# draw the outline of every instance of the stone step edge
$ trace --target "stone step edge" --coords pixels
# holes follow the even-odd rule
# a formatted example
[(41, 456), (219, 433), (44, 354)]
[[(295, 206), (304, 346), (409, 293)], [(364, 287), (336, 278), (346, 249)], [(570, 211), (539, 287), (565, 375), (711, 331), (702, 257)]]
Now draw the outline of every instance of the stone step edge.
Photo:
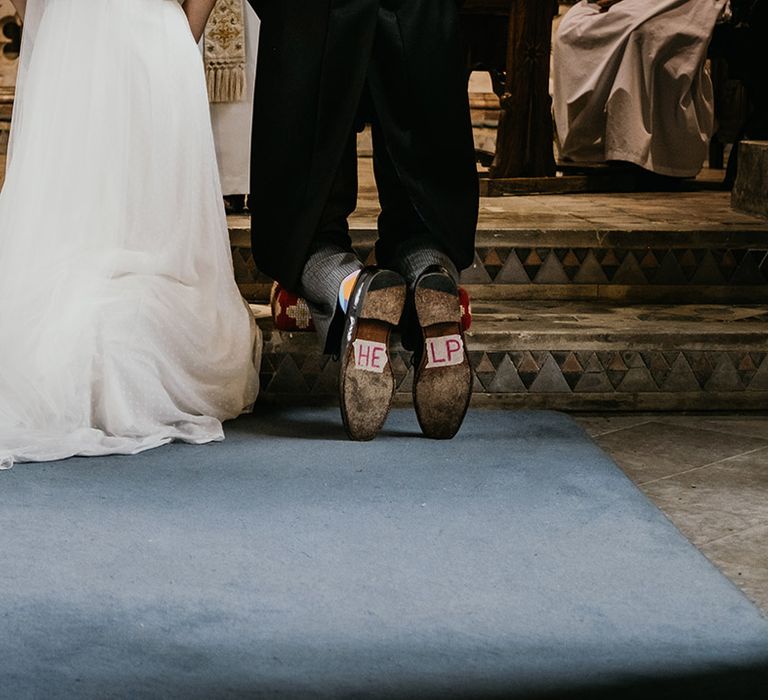
[[(660, 350), (719, 351), (742, 350), (768, 352), (768, 321), (745, 318), (723, 321), (703, 317), (692, 320), (685, 317), (661, 319), (652, 315), (667, 307), (642, 305), (613, 306), (602, 304), (597, 308), (615, 315), (594, 316), (590, 319), (589, 309), (571, 308), (567, 305), (542, 309), (547, 312), (583, 317), (578, 321), (554, 321), (552, 326), (542, 328), (542, 319), (533, 317), (538, 308), (510, 305), (508, 314), (525, 315), (528, 311), (533, 320), (522, 320), (509, 316), (502, 311), (486, 312), (475, 310), (472, 327), (466, 334), (470, 351), (493, 351), (569, 349), (576, 346), (582, 351), (613, 350), (623, 347), (634, 350)], [(319, 349), (315, 333), (279, 331), (275, 329), (268, 305), (250, 305), (267, 345), (311, 352)], [(631, 323), (621, 319), (620, 314), (625, 307), (635, 313), (646, 311), (650, 319)], [(700, 312), (717, 310), (717, 305), (700, 305)], [(612, 320), (623, 325), (618, 329), (612, 327)], [(401, 350), (395, 334), (395, 348)], [(694, 314), (698, 311), (694, 306), (689, 313)], [(669, 304), (669, 309), (680, 308)]]
[[(658, 352), (722, 352), (743, 351), (768, 352), (768, 324), (754, 330), (729, 332), (725, 331), (705, 330), (676, 332), (672, 329), (654, 333), (651, 329), (616, 331), (588, 328), (583, 330), (573, 329), (560, 331), (552, 330), (539, 331), (528, 329), (498, 331), (474, 329), (466, 333), (468, 349), (473, 352), (543, 351), (614, 352), (624, 350)], [(306, 351), (309, 355), (320, 350), (315, 333), (292, 333), (266, 328), (260, 323), (266, 347), (281, 351), (286, 348), (291, 352)], [(393, 349), (399, 352), (405, 352), (394, 336)], [(717, 339), (713, 339), (713, 333), (718, 333)]]
[[(667, 228), (645, 228), (639, 227), (627, 229), (576, 228), (566, 229), (498, 228), (482, 228), (478, 231), (476, 248), (496, 247), (549, 248), (617, 248), (636, 250), (651, 248), (700, 249), (747, 249), (768, 250), (768, 220), (764, 227), (723, 231), (721, 227), (674, 230)], [(375, 228), (356, 228), (352, 227), (353, 242), (359, 246), (372, 247), (379, 236)], [(248, 249), (251, 245), (250, 228), (233, 226), (229, 228), (231, 244), (235, 247)]]
[[(483, 284), (462, 284), (475, 304), (496, 301), (567, 301), (633, 303), (654, 303), (672, 305), (696, 303), (747, 304), (768, 303), (768, 285), (645, 285), (579, 284), (553, 284), (532, 282), (528, 284), (523, 283)], [(270, 296), (271, 283), (245, 283), (239, 285), (244, 298), (254, 302), (266, 302)]]
[[(494, 394), (476, 391), (471, 398), (471, 409), (532, 410), (543, 410), (573, 413), (588, 413), (599, 412), (632, 413), (673, 412), (720, 413), (725, 411), (754, 412), (764, 413), (768, 407), (768, 391), (719, 393), (716, 397), (699, 392), (659, 394), (655, 393), (625, 395), (621, 394), (519, 394), (514, 393)], [(339, 406), (335, 396), (320, 396), (265, 393), (259, 397), (257, 404), (268, 406)], [(397, 391), (392, 405), (396, 408), (406, 408), (414, 405), (410, 391)]]

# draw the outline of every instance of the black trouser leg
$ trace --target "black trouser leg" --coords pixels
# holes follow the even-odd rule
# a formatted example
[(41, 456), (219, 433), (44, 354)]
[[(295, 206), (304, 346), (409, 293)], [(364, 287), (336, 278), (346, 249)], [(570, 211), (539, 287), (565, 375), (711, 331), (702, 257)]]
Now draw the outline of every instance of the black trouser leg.
[[(458, 284), (459, 272), (440, 240), (435, 236), (416, 210), (407, 190), (400, 178), (387, 148), (381, 127), (374, 114), (373, 122), (374, 168), (382, 212), (379, 217), (379, 239), (377, 243), (377, 260), (380, 266), (392, 269), (400, 273), (412, 290), (422, 273), (432, 266), (445, 268)], [(418, 321), (409, 304), (406, 308), (401, 324), (402, 344), (408, 349), (415, 349), (421, 337)]]
[(399, 271), (411, 287), (424, 270), (433, 265), (444, 267), (458, 282), (458, 270), (440, 239), (430, 229), (421, 217), (409, 195), (408, 191), (400, 179), (385, 142), (380, 125), (375, 119), (373, 123), (374, 167), (382, 212), (378, 218), (379, 238), (377, 245), (377, 260), (381, 266)]
[[(458, 272), (445, 240), (447, 232), (430, 220), (419, 171), (428, 164), (413, 158), (420, 153), (439, 163), (445, 151), (453, 149), (450, 143), (441, 143), (425, 150), (423, 143), (416, 143), (427, 135), (420, 118), (411, 112), (419, 112), (421, 105), (414, 102), (407, 83), (415, 75), (424, 76), (409, 61), (405, 51), (414, 39), (414, 33), (425, 28), (434, 17), (429, 8), (433, 0), (412, 4), (426, 7), (422, 14), (402, 16), (403, 3), (398, 0), (389, 0), (381, 3), (367, 91), (373, 136), (375, 174), (382, 212), (379, 218), (379, 240), (377, 244), (377, 259), (382, 266), (397, 269), (412, 286), (423, 270), (432, 265), (441, 265), (458, 279)], [(441, 48), (449, 62), (456, 57), (457, 42), (453, 32), (444, 28), (435, 41), (434, 49)], [(461, 142), (471, 138), (471, 127), (462, 123), (460, 110), (454, 134)], [(476, 179), (474, 159), (464, 163), (469, 180)], [(462, 82), (458, 87), (458, 103), (467, 102), (466, 85)], [(448, 192), (431, 193), (437, 209)], [(436, 121), (441, 118), (438, 114), (431, 114)], [(456, 171), (456, 161), (450, 166)]]
[(367, 81), (374, 118), (374, 151), (376, 174), (383, 209), (379, 227), (381, 240), (377, 250), (380, 262), (391, 265), (396, 261), (404, 244), (418, 239), (418, 247), (429, 245), (448, 254), (457, 268), (465, 268), (473, 262), (478, 203), (478, 184), (462, 47), (459, 36), (457, 3), (441, 0), (382, 0), (378, 13), (376, 30)]
[(338, 294), (341, 283), (349, 275), (361, 269), (363, 265), (352, 248), (348, 219), (356, 207), (358, 184), (356, 133), (352, 132), (338, 171), (333, 183), (328, 201), (321, 217), (317, 233), (312, 243), (301, 277), (301, 294), (309, 304), (320, 341), (327, 354), (336, 354), (343, 329), (343, 317), (338, 306)]

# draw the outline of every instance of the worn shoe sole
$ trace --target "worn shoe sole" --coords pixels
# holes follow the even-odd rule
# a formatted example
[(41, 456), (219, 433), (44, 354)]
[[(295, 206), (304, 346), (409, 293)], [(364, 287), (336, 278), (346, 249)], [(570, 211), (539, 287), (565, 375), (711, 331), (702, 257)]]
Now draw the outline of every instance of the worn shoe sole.
[(413, 391), (414, 403), (419, 423), (425, 436), (435, 439), (452, 439), (459, 430), (468, 410), (472, 392), (472, 372), (461, 322), (461, 311), (457, 286), (451, 277), (443, 273), (437, 272), (424, 275), (419, 281), (414, 292), (414, 300), (417, 317), (423, 333), (423, 344), (420, 361), (416, 371)]
[(348, 327), (352, 321), (348, 320), (347, 334), (349, 338), (341, 359), (340, 378), (340, 404), (343, 423), (348, 436), (354, 441), (369, 441), (374, 439), (383, 426), (390, 411), (395, 390), (395, 380), (390, 360), (389, 347), (391, 333), (401, 320), (406, 298), (406, 286), (404, 280), (395, 272), (379, 271), (371, 282), (355, 315), (353, 328)]

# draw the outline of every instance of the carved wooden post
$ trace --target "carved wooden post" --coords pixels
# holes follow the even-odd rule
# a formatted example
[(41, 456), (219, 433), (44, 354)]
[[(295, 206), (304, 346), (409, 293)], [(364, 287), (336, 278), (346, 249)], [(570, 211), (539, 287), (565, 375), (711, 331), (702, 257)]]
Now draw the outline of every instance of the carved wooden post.
[(10, 0), (0, 0), (0, 158), (6, 149), (15, 90), (17, 66), (20, 48), (21, 34), (20, 21)]
[(552, 24), (556, 11), (556, 4), (550, 0), (511, 0), (507, 53), (505, 89), (501, 97), (502, 114), (500, 120), (496, 160), (491, 172), (492, 178), (534, 177), (555, 175), (553, 147), (552, 109), (549, 84)]

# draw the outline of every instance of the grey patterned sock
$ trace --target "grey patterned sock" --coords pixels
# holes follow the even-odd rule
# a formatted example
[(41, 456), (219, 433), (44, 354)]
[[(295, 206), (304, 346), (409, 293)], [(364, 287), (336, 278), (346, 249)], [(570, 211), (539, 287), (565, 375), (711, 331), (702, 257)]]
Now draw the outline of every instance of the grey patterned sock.
[(340, 285), (347, 276), (365, 267), (354, 253), (341, 247), (328, 245), (318, 248), (311, 253), (305, 265), (301, 279), (301, 296), (308, 302), (320, 341), (328, 355), (337, 352), (337, 332), (331, 333), (332, 329), (340, 324), (333, 324), (338, 310), (338, 297)]
[(409, 287), (413, 287), (421, 274), (430, 267), (437, 265), (445, 268), (458, 284), (460, 274), (454, 263), (447, 253), (432, 242), (421, 239), (417, 239), (400, 246), (397, 255), (398, 272), (404, 277)]

